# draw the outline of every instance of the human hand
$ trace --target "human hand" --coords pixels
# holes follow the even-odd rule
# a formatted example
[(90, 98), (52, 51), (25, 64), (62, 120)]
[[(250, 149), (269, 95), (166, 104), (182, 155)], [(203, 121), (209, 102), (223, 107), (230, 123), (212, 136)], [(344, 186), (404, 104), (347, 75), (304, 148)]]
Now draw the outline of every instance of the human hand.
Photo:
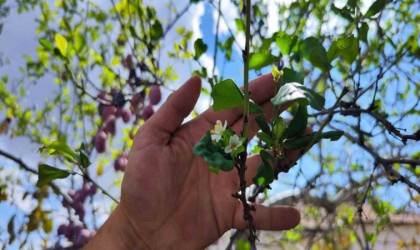
[[(108, 220), (87, 247), (141, 249), (202, 249), (215, 241), (231, 228), (243, 229), (248, 225), (243, 216), (242, 202), (233, 198), (231, 194), (238, 191), (239, 181), (236, 171), (221, 172), (217, 175), (210, 172), (207, 165), (201, 158), (194, 155), (192, 150), (197, 141), (209, 130), (213, 128), (217, 120), (227, 121), (228, 126), (238, 133), (242, 128), (242, 109), (238, 108), (216, 112), (210, 109), (189, 122), (182, 124), (195, 105), (201, 90), (201, 83), (199, 77), (193, 77), (169, 97), (165, 104), (140, 128), (134, 140), (122, 185), (121, 201)], [(253, 214), (255, 228), (261, 230), (283, 230), (295, 227), (300, 221), (300, 214), (295, 208), (282, 206), (270, 207), (255, 204), (256, 210)], [(270, 99), (274, 93), (274, 85), (271, 74), (259, 77), (250, 83), (251, 98), (264, 109), (266, 116), (270, 117), (272, 110)], [(257, 155), (248, 157), (246, 181), (248, 185), (252, 184), (252, 178), (255, 174), (261, 159)], [(260, 128), (251, 117), (249, 138), (253, 137)], [(298, 151), (288, 153), (287, 162), (295, 161), (298, 156)]]

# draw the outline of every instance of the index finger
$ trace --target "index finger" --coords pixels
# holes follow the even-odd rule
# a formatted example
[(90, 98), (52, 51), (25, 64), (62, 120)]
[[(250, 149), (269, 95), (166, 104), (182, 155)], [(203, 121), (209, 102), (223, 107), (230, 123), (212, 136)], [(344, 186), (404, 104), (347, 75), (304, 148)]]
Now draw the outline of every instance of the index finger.
[[(259, 105), (268, 101), (273, 97), (275, 93), (273, 77), (271, 73), (261, 76), (251, 81), (249, 85), (250, 97), (255, 103)], [(236, 107), (236, 108), (215, 112), (211, 107), (196, 119), (204, 119), (211, 127), (215, 124), (217, 120), (225, 121), (226, 120), (229, 127), (232, 124), (243, 115), (243, 107)]]

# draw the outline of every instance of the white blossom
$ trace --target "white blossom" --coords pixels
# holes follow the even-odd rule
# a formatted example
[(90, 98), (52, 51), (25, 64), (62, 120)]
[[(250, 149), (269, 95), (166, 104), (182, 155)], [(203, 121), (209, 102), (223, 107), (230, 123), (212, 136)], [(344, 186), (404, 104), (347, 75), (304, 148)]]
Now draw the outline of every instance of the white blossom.
[(225, 153), (231, 153), (233, 151), (237, 150), (242, 144), (242, 142), (238, 136), (238, 135), (235, 134), (229, 138), (229, 144), (224, 148)]
[(226, 129), (227, 125), (227, 121), (226, 120), (223, 126), (222, 123), (220, 120), (217, 120), (215, 125), (214, 130), (211, 131), (211, 139), (214, 141), (219, 142), (221, 139), (223, 133)]

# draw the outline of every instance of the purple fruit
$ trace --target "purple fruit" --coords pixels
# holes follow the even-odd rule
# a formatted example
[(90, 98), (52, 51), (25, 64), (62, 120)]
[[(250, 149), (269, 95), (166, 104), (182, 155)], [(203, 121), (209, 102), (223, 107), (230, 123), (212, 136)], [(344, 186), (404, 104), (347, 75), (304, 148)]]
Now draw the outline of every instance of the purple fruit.
[(98, 153), (103, 153), (105, 151), (106, 147), (107, 134), (102, 130), (100, 131), (99, 131), (95, 138), (94, 143), (95, 148)]
[(67, 225), (61, 224), (63, 225), (60, 225), (57, 229), (57, 234), (60, 235), (65, 235), (65, 234), (67, 230)]
[(132, 69), (133, 67), (133, 62), (132, 55), (127, 55), (127, 56), (123, 62), (123, 66), (129, 69)]
[(85, 183), (83, 187), (84, 192), (88, 195), (93, 196), (97, 191), (97, 187), (91, 183)]
[(78, 246), (82, 246), (86, 244), (90, 239), (92, 237), (92, 233), (88, 229), (84, 228), (82, 229), (81, 229), (74, 242), (74, 244)]
[(141, 118), (145, 120), (149, 119), (154, 113), (154, 111), (152, 105), (147, 105), (149, 106), (144, 107), (142, 111)]
[(150, 87), (149, 98), (151, 104), (154, 105), (158, 104), (161, 100), (161, 93), (160, 86), (158, 85), (154, 85)]
[(111, 117), (110, 115), (106, 121), (104, 130), (105, 132), (110, 134), (115, 135), (116, 131), (116, 117), (113, 115), (111, 115)]
[(116, 112), (117, 109), (113, 106), (106, 106), (102, 108), (101, 115), (103, 121), (104, 121), (108, 120), (110, 116), (114, 116)]
[(136, 108), (139, 104), (142, 99), (143, 99), (140, 94), (136, 94), (134, 95), (133, 95), (130, 101), (132, 107)]
[(118, 156), (114, 163), (114, 167), (115, 171), (122, 171), (124, 172), (128, 162), (127, 154), (123, 153), (122, 154)]
[(123, 123), (128, 123), (130, 120), (132, 114), (130, 110), (131, 109), (126, 108), (125, 107), (122, 111), (121, 115), (122, 119), (125, 122)]

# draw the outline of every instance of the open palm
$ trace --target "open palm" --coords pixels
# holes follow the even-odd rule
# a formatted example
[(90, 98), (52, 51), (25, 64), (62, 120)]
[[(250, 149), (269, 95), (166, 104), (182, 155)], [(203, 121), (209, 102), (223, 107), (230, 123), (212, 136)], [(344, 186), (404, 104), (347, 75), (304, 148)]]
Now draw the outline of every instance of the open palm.
[[(223, 233), (232, 228), (246, 228), (246, 222), (243, 218), (243, 210), (241, 202), (230, 195), (238, 191), (239, 181), (236, 171), (221, 172), (217, 175), (210, 172), (207, 165), (201, 158), (194, 155), (192, 149), (207, 130), (212, 129), (217, 120), (224, 121), (238, 133), (242, 130), (242, 112), (240, 108), (215, 113), (211, 108), (191, 121), (182, 124), (185, 117), (191, 112), (200, 94), (201, 86), (199, 77), (193, 77), (169, 97), (165, 104), (140, 128), (130, 152), (128, 165), (122, 185), (121, 202), (114, 213), (120, 214), (119, 220), (127, 224), (124, 229), (130, 237), (131, 247), (154, 249), (202, 249), (218, 239)], [(271, 230), (280, 230), (292, 228), (298, 224), (300, 219), (299, 213), (292, 207), (265, 207), (258, 204), (253, 215), (256, 229)], [(250, 83), (251, 98), (265, 110), (268, 117), (271, 112), (270, 99), (273, 95), (274, 84), (271, 75), (264, 75)], [(250, 156), (247, 162), (247, 183), (251, 185), (251, 179), (255, 174), (260, 160), (258, 156)], [(259, 127), (250, 118), (250, 137), (254, 136)], [(298, 154), (289, 154), (290, 158)]]

